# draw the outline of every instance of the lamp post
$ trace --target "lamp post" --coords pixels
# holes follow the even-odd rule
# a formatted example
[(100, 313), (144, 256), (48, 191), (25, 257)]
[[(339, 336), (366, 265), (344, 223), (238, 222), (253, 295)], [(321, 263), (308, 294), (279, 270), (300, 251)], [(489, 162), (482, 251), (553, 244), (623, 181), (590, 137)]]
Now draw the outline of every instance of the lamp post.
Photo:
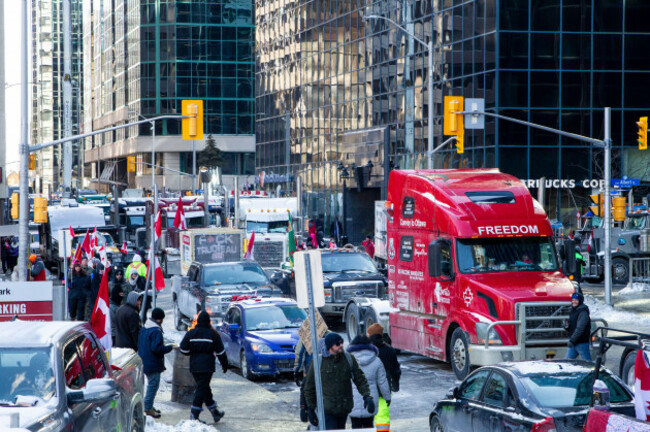
[(366, 22), (372, 19), (384, 20), (389, 22), (403, 31), (428, 49), (429, 53), (428, 62), (428, 134), (427, 157), (427, 168), (432, 170), (433, 166), (433, 55), (434, 51), (433, 46), (433, 39), (428, 43), (421, 39), (393, 20), (384, 16), (376, 15), (369, 15), (363, 18)]

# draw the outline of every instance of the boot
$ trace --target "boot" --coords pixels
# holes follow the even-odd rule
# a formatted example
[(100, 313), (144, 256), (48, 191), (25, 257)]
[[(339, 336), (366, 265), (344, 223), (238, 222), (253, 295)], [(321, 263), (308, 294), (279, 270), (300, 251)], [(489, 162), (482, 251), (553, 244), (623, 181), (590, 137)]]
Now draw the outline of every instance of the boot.
[(219, 409), (215, 403), (213, 406), (208, 407), (209, 410), (213, 417), (214, 421), (214, 423), (216, 423), (225, 415), (224, 411)]
[(191, 409), (190, 420), (194, 420), (204, 423), (203, 421), (199, 419), (200, 414), (202, 410), (202, 408), (194, 407), (196, 406), (191, 406)]

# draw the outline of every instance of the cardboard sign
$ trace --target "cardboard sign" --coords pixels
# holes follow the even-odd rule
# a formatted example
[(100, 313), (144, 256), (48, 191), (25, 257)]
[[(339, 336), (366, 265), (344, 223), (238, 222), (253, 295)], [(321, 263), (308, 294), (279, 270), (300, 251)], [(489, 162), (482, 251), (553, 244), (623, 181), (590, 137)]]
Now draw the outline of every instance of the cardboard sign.
[(53, 286), (52, 281), (40, 281), (38, 282), (0, 282), (0, 321), (9, 321), (16, 316), (22, 320), (45, 321), (52, 321), (53, 317)]
[[(298, 333), (299, 337), (305, 348), (310, 355), (312, 352), (311, 327), (309, 318), (307, 318), (303, 323)], [(319, 339), (323, 337), (326, 333), (328, 329), (327, 325), (317, 309), (315, 311), (317, 326), (317, 333)]]

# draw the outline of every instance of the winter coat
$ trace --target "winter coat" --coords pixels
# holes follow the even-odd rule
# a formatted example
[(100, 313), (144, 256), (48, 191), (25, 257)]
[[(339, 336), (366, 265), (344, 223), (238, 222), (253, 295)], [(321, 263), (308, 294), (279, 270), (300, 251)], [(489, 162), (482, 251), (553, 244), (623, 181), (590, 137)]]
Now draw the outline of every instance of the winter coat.
[(30, 273), (32, 281), (45, 281), (46, 277), (45, 266), (41, 258), (37, 258), (31, 265)]
[(362, 395), (355, 389), (353, 389), (354, 407), (350, 414), (351, 417), (362, 418), (372, 417), (377, 414), (379, 396), (382, 396), (386, 401), (390, 401), (391, 397), (390, 388), (386, 375), (384, 365), (378, 357), (379, 351), (373, 344), (361, 344), (359, 345), (350, 345), (347, 350), (351, 354), (355, 357), (367, 380), (371, 395), (375, 402), (375, 409), (371, 414), (364, 406), (364, 401)]
[[(336, 416), (346, 416), (352, 411), (354, 404), (352, 385), (352, 380), (360, 394), (364, 397), (371, 395), (367, 380), (353, 355), (348, 354), (350, 363), (346, 357), (346, 353), (331, 355), (325, 346), (324, 339), (320, 339), (318, 346), (322, 353), (321, 368), (321, 378), (325, 413)], [(316, 392), (313, 362), (310, 366), (304, 386), (304, 393), (308, 408), (316, 409)]]
[(215, 370), (215, 357), (217, 357), (223, 367), (227, 367), (228, 362), (223, 343), (220, 336), (212, 326), (208, 317), (208, 322), (199, 324), (193, 329), (187, 332), (180, 344), (180, 352), (190, 356), (190, 373), (213, 373)]
[(137, 306), (137, 301), (139, 297), (139, 294), (135, 292), (131, 292), (128, 296), (125, 304), (119, 307), (116, 314), (116, 347), (127, 348), (131, 348), (137, 351), (138, 347), (138, 338), (141, 325), (140, 317)]
[(8, 256), (13, 257), (18, 257), (19, 253), (19, 248), (18, 243), (15, 243), (13, 242), (9, 244), (8, 252)]
[(163, 331), (160, 325), (150, 318), (146, 322), (144, 327), (140, 329), (138, 340), (138, 355), (141, 357), (143, 365), (143, 372), (146, 374), (160, 373), (166, 370), (164, 363), (164, 355), (172, 350), (172, 345), (165, 345), (163, 339)]
[(295, 356), (294, 365), (294, 374), (300, 372), (304, 374), (308, 371), (310, 365), (312, 360), (312, 354), (309, 353), (304, 345), (300, 339), (295, 347), (294, 358)]
[(401, 371), (396, 352), (384, 339), (383, 335), (376, 334), (369, 337), (371, 341), (377, 348), (379, 353), (378, 356), (384, 366), (386, 372), (386, 376), (389, 383), (391, 392), (399, 392), (399, 383), (401, 375)]
[(91, 290), (91, 284), (90, 279), (83, 271), (79, 273), (72, 273), (73, 277), (71, 279), (69, 291), (69, 298), (73, 299), (86, 298)]
[(123, 298), (120, 294), (119, 296), (120, 290), (118, 286), (117, 290), (114, 286), (110, 291), (110, 301), (109, 307), (111, 323), (111, 328), (113, 337), (116, 338), (117, 333), (116, 326), (116, 317), (117, 311), (122, 304)]
[(117, 286), (121, 287), (124, 294), (124, 298), (126, 298), (131, 290), (131, 289), (126, 287), (126, 281), (123, 279), (119, 281), (115, 280), (109, 282), (109, 291), (113, 293), (113, 289)]
[(569, 317), (568, 331), (570, 335), (569, 340), (573, 345), (584, 343), (588, 343), (590, 340), (591, 324), (589, 313), (589, 308), (584, 303), (580, 303), (577, 307), (572, 307)]
[(104, 267), (100, 262), (92, 273), (90, 277), (91, 281), (91, 291), (89, 294), (89, 300), (93, 306), (95, 302), (98, 295), (99, 290), (103, 274), (101, 273), (104, 269)]
[(370, 257), (370, 258), (374, 258), (375, 250), (374, 243), (370, 240), (366, 239), (361, 243), (364, 247), (366, 252)]

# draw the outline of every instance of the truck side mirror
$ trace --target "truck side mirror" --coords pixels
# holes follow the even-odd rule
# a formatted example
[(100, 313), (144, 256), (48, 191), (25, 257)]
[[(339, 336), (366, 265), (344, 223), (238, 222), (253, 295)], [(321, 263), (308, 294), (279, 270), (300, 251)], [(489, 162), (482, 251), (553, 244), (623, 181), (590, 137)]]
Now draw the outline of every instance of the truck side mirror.
[(565, 270), (567, 274), (572, 275), (576, 273), (577, 269), (576, 255), (575, 248), (575, 242), (570, 239), (566, 239), (563, 244), (564, 253), (566, 266), (566, 270)]

